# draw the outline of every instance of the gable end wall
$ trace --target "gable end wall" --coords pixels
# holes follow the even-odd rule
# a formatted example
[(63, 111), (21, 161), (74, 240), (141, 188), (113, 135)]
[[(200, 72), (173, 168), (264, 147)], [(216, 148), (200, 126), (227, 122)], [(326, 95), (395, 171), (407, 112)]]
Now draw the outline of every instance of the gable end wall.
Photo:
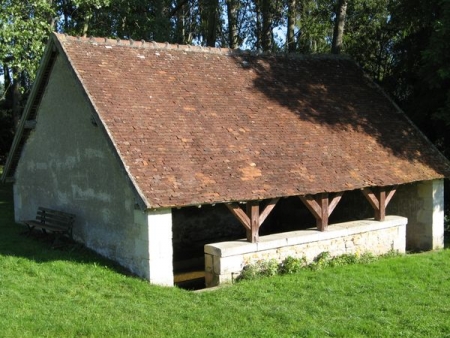
[(148, 261), (149, 252), (135, 249), (136, 238), (148, 231), (147, 222), (135, 221), (135, 196), (123, 170), (120, 166), (108, 143), (102, 130), (91, 122), (92, 112), (84, 94), (69, 67), (66, 60), (59, 56), (56, 62), (38, 112), (36, 128), (31, 134), (24, 148), (16, 172), (14, 189), (15, 215), (16, 221), (34, 218), (38, 207), (43, 206), (77, 214), (74, 229), (74, 238), (104, 256), (114, 260), (142, 277), (148, 276), (148, 268), (142, 269), (142, 261)]

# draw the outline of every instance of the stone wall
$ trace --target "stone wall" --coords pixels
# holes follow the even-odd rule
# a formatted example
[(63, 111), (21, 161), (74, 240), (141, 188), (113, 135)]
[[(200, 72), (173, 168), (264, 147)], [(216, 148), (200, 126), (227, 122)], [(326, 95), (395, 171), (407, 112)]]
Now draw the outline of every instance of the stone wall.
[(239, 275), (245, 265), (254, 263), (259, 260), (276, 259), (279, 263), (289, 256), (298, 258), (305, 257), (309, 263), (322, 252), (328, 251), (332, 257), (344, 254), (354, 254), (368, 252), (378, 255), (394, 250), (404, 254), (405, 250), (406, 230), (407, 219), (399, 216), (387, 216), (385, 222), (379, 222), (372, 220), (355, 221), (335, 224), (325, 232), (320, 232), (314, 229), (275, 234), (261, 237), (259, 243), (250, 243), (243, 239), (238, 241), (210, 244), (205, 246), (205, 268), (206, 286), (210, 287), (231, 282)]

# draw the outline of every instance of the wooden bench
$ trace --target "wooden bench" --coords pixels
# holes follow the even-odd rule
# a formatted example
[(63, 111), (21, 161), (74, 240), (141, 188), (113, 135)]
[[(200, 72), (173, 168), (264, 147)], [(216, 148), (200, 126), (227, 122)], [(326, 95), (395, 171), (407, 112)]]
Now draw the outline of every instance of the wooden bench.
[(27, 220), (22, 222), (27, 225), (29, 230), (27, 235), (30, 235), (34, 229), (41, 230), (45, 233), (48, 231), (54, 234), (55, 238), (53, 242), (53, 246), (61, 236), (66, 235), (72, 240), (72, 230), (75, 218), (75, 215), (68, 213), (43, 207), (39, 207), (37, 213), (35, 220)]

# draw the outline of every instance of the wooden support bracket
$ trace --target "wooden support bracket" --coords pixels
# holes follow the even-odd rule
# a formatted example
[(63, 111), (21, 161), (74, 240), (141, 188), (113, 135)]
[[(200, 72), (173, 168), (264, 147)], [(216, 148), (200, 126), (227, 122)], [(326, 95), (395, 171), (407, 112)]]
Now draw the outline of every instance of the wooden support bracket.
[(275, 198), (270, 201), (263, 211), (259, 216), (259, 221), (260, 227), (274, 208), (277, 203), (278, 203), (279, 199), (280, 198)]
[(384, 221), (386, 214), (386, 208), (396, 191), (397, 186), (393, 186), (391, 187), (380, 187), (374, 191), (374, 190), (370, 188), (366, 188), (362, 189), (362, 192), (374, 210), (374, 216), (375, 220), (380, 221)]
[(259, 229), (262, 223), (264, 222), (279, 200), (279, 198), (275, 198), (270, 201), (261, 214), (259, 212), (259, 201), (251, 201), (247, 202), (246, 207), (246, 212), (236, 203), (225, 204), (227, 207), (246, 229), (246, 236), (248, 241), (254, 243), (259, 241)]
[(225, 204), (227, 207), (233, 214), (241, 223), (245, 228), (246, 230), (250, 230), (251, 229), (250, 220), (246, 213), (241, 209), (237, 203), (231, 203), (229, 204)]
[(305, 205), (311, 212), (316, 219), (317, 227), (319, 231), (326, 231), (328, 226), (328, 221), (329, 217), (334, 210), (341, 198), (344, 192), (338, 192), (330, 201), (328, 197), (328, 193), (323, 193), (315, 195), (311, 195), (299, 196), (299, 197)]

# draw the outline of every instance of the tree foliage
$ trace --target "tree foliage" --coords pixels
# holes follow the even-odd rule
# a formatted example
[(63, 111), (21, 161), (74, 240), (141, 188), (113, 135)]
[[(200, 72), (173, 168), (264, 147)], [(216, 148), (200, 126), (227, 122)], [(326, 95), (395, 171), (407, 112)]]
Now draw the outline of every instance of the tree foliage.
[[(446, 137), (450, 121), (450, 1), (444, 0), (206, 0), (3, 0), (0, 5), (0, 73), (3, 77), (0, 100), (1, 135), (10, 135), (0, 137), (0, 155), (6, 152), (4, 144), (8, 144), (34, 77), (49, 33), (55, 31), (77, 36), (100, 36), (124, 39), (165, 41), (175, 43), (250, 49), (268, 52), (284, 52), (310, 54), (331, 52), (335, 28), (343, 27), (338, 52), (350, 55), (376, 81), (384, 88), (437, 145), (448, 153), (450, 148), (450, 141)], [(342, 5), (347, 5), (342, 26), (336, 25), (342, 17)]]

